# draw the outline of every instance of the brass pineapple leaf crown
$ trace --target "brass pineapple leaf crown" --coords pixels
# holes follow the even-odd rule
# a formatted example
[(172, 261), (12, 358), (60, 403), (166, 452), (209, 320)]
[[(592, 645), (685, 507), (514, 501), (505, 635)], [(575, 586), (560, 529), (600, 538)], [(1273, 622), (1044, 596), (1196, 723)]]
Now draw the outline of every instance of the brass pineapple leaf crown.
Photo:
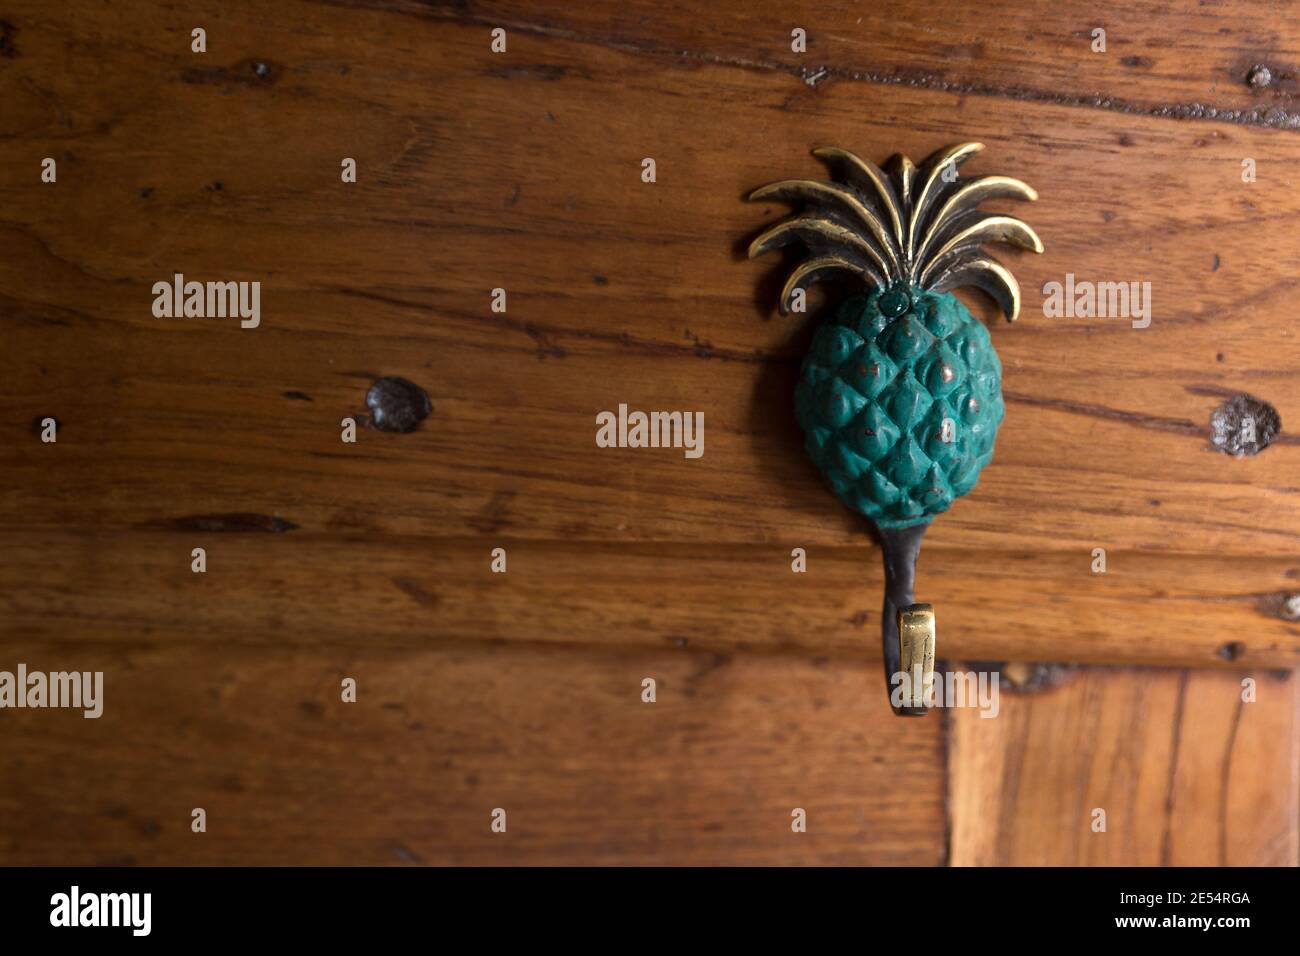
[(768, 228), (750, 244), (749, 257), (795, 242), (802, 242), (809, 253), (790, 275), (780, 296), (781, 312), (788, 315), (794, 293), (835, 273), (844, 271), (881, 290), (903, 283), (940, 294), (965, 285), (982, 289), (997, 302), (1009, 322), (1016, 320), (1020, 309), (1020, 286), (1007, 268), (980, 249), (985, 243), (1001, 242), (1042, 253), (1042, 241), (1027, 224), (1009, 215), (982, 213), (977, 207), (986, 200), (1008, 197), (1036, 201), (1037, 192), (1020, 180), (994, 174), (961, 180), (955, 172), (966, 159), (984, 149), (983, 143), (969, 142), (938, 149), (918, 168), (903, 154), (894, 155), (884, 169), (838, 147), (818, 147), (811, 152), (829, 166), (835, 181), (788, 180), (761, 187), (748, 196), (751, 201), (776, 200), (802, 207), (799, 213)]

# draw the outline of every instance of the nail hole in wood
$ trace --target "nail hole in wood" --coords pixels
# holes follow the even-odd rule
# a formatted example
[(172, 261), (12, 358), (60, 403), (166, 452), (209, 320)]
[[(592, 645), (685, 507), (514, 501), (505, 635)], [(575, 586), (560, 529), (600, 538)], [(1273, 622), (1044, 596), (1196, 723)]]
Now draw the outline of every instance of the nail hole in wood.
[(1269, 446), (1281, 431), (1280, 417), (1273, 405), (1247, 394), (1242, 393), (1225, 400), (1213, 412), (1210, 419), (1211, 441), (1214, 447), (1233, 457), (1244, 457), (1256, 455)]
[(388, 376), (377, 379), (367, 393), (366, 403), (371, 413), (370, 419), (373, 427), (382, 431), (404, 433), (412, 432), (432, 410), (432, 404), (426, 392), (417, 385), (401, 377)]

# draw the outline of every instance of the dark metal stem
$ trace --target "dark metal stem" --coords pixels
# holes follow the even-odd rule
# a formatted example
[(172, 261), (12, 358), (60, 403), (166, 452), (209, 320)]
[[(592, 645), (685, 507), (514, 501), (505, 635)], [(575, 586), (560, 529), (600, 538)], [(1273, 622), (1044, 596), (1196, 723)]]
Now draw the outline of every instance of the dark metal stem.
[[(900, 656), (897, 614), (898, 609), (915, 603), (913, 594), (916, 565), (923, 537), (929, 526), (929, 521), (899, 529), (879, 528), (883, 554), (885, 577), (885, 590), (882, 614), (882, 646), (887, 694), (893, 692), (891, 678), (900, 671)], [(895, 713), (914, 715), (925, 712), (905, 709)]]

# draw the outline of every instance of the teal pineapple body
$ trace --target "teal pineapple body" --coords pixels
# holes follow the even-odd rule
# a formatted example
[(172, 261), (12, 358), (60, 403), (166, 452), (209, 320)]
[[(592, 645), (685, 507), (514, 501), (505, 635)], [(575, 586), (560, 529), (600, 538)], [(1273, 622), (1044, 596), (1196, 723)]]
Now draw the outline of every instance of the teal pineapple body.
[(803, 363), (795, 394), (796, 416), (805, 433), (805, 448), (839, 499), (883, 528), (901, 528), (929, 521), (975, 487), (982, 469), (991, 461), (996, 433), (1004, 415), (1000, 362), (984, 325), (952, 294), (926, 291), (907, 283), (847, 298), (817, 330)]

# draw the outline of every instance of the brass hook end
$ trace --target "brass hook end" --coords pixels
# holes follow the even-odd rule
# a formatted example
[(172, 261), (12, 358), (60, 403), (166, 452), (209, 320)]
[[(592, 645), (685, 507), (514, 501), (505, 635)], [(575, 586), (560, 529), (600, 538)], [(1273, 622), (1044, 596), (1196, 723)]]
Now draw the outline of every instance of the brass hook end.
[(902, 715), (921, 716), (927, 713), (928, 702), (933, 700), (932, 692), (934, 677), (936, 633), (934, 608), (929, 604), (911, 604), (897, 609), (897, 625), (899, 644), (899, 661), (902, 701), (896, 712)]

